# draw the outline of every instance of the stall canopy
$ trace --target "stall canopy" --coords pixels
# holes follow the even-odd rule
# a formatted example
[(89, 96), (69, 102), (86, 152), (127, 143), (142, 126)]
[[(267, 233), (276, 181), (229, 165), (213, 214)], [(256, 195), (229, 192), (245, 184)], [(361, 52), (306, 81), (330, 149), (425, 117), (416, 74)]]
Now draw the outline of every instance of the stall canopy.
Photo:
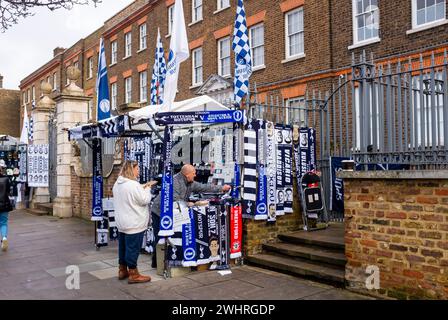
[[(156, 128), (153, 118), (157, 113), (166, 112), (169, 110), (162, 109), (162, 105), (150, 105), (123, 115), (116, 116), (94, 123), (85, 124), (75, 127), (69, 129), (69, 140), (76, 140), (88, 138), (101, 137), (131, 136), (153, 131), (152, 128)], [(182, 101), (175, 102), (169, 112), (184, 112), (207, 111), (221, 111), (230, 109), (206, 95), (205, 95)]]

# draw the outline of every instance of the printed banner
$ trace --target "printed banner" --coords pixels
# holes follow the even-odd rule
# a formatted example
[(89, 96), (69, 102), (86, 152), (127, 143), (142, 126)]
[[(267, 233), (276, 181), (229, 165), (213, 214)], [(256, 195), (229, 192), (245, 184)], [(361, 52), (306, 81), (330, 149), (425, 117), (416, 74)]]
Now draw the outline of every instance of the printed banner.
[(93, 139), (92, 142), (93, 166), (92, 187), (92, 192), (93, 196), (92, 201), (92, 210), (91, 221), (99, 221), (103, 220), (103, 209), (102, 205), (103, 193), (103, 183), (102, 168), (102, 164), (101, 139)]
[(208, 111), (186, 112), (175, 112), (159, 113), (155, 114), (154, 118), (156, 125), (190, 124), (194, 122), (199, 122), (205, 124), (234, 122), (233, 123), (244, 123), (244, 110), (227, 110), (225, 111)]
[(29, 145), (27, 150), (28, 154), (28, 187), (49, 187), (49, 144), (43, 145)]
[(182, 265), (186, 267), (197, 266), (196, 259), (196, 242), (195, 235), (196, 237), (195, 226), (195, 219), (192, 208), (190, 207), (189, 212), (190, 221), (182, 226), (182, 242), (183, 256)]
[(236, 205), (231, 208), (230, 225), (231, 226), (230, 233), (230, 258), (233, 259), (241, 257), (242, 241), (242, 209), (241, 205)]
[(267, 185), (267, 189), (268, 216), (267, 221), (271, 222), (276, 221), (276, 187), (277, 183), (276, 156), (276, 152), (274, 136), (275, 132), (274, 124), (268, 121), (266, 124), (266, 163)]
[(166, 126), (165, 128), (163, 161), (164, 167), (162, 180), (161, 199), (161, 215), (159, 236), (162, 237), (166, 236), (170, 236), (174, 234), (173, 227), (173, 166), (171, 160), (171, 153), (173, 141), (173, 126)]

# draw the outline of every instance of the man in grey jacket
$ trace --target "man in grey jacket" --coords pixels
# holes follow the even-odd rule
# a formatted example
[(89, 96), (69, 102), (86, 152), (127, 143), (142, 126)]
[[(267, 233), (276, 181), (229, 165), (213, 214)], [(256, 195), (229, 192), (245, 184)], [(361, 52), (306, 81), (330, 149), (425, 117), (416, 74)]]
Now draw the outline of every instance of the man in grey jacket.
[[(176, 174), (173, 178), (173, 201), (186, 201), (190, 207), (195, 204), (188, 201), (192, 193), (201, 193), (212, 192), (210, 193), (228, 192), (232, 187), (228, 185), (218, 186), (198, 183), (194, 180), (196, 173), (194, 166), (188, 164), (183, 166), (180, 173)], [(152, 223), (156, 244), (158, 241), (158, 235), (160, 224), (160, 206), (161, 205), (160, 193), (155, 199), (152, 205)], [(155, 249), (152, 258), (152, 267), (156, 269), (156, 251)]]

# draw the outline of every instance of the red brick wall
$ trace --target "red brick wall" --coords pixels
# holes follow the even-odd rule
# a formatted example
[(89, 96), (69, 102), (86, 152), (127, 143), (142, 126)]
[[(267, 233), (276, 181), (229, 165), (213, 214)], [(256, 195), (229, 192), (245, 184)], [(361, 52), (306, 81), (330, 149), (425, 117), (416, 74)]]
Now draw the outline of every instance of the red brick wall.
[(402, 299), (427, 298), (448, 299), (448, 180), (388, 180), (344, 179), (346, 231), (345, 237), (347, 262), (346, 269), (346, 278), (350, 287), (368, 292), (364, 285), (366, 276), (365, 270), (368, 265), (377, 265), (380, 270), (380, 290), (370, 291), (380, 295)]
[(16, 90), (0, 89), (0, 134), (10, 135), (14, 137), (20, 137), (20, 129), (21, 131), (20, 122), (20, 91)]

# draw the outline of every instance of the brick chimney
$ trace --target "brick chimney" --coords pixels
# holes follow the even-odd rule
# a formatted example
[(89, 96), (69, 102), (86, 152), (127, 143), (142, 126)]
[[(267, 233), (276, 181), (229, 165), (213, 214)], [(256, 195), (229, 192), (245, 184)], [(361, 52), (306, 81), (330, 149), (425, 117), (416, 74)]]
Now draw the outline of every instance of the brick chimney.
[(65, 48), (60, 47), (56, 47), (53, 51), (54, 57), (61, 53), (65, 51)]
[(4, 88), (3, 87), (3, 77), (0, 73), (0, 89)]

